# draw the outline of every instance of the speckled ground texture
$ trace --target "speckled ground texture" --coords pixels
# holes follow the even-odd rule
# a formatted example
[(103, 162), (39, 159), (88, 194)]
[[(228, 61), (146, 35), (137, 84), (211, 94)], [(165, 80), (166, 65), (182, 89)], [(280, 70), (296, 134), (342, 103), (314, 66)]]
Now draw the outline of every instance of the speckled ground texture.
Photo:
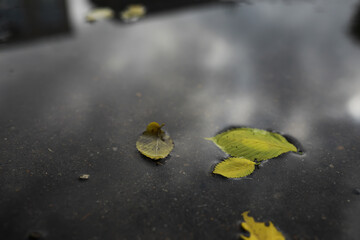
[[(151, 12), (138, 23), (123, 24), (117, 19), (105, 20), (90, 24), (85, 22), (85, 15), (95, 4), (84, 0), (68, 1), (53, 1), (65, 6), (63, 15), (44, 11), (45, 19), (59, 20), (63, 16), (63, 25), (50, 34), (44, 34), (38, 29), (35, 37), (27, 33), (12, 36), (3, 31), (0, 47), (0, 239), (85, 239), (89, 240), (112, 239), (238, 239), (240, 233), (241, 213), (248, 210), (258, 221), (271, 221), (289, 239), (334, 239), (357, 240), (360, 235), (360, 87), (359, 2), (348, 0), (268, 1), (264, 0), (233, 3), (209, 3)], [(204, 139), (232, 126), (243, 126), (274, 130), (291, 136), (305, 152), (304, 156), (290, 153), (265, 162), (251, 175), (245, 179), (231, 180), (210, 174), (214, 166), (227, 156), (214, 145)], [(157, 164), (141, 155), (135, 148), (135, 142), (148, 123), (154, 121), (166, 124), (165, 128), (174, 140), (175, 148), (169, 157)], [(12, 1), (4, 1), (1, 21), (15, 17), (3, 8)], [(90, 174), (89, 180), (78, 180), (81, 174)], [(38, 11), (38, 7), (25, 6), (29, 12)]]

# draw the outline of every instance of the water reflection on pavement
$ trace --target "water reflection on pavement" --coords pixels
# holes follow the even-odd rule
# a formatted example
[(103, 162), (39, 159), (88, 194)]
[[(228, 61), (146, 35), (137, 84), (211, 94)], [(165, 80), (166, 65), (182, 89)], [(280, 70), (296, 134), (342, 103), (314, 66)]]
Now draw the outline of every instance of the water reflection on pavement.
[[(18, 239), (34, 230), (44, 231), (50, 239), (126, 239), (231, 239), (236, 237), (241, 213), (247, 210), (264, 221), (271, 220), (290, 239), (355, 239), (360, 233), (358, 228), (360, 208), (358, 196), (352, 193), (360, 184), (358, 163), (360, 134), (360, 58), (356, 35), (349, 30), (356, 25), (357, 6), (354, 1), (262, 1), (246, 4), (205, 4), (196, 7), (151, 14), (135, 24), (121, 24), (115, 19), (88, 24), (84, 16), (95, 6), (86, 1), (66, 1), (70, 30), (65, 34), (31, 38), (5, 39), (0, 48), (0, 124), (1, 194), (0, 207), (5, 224), (0, 228), (6, 239)], [(267, 163), (247, 179), (233, 181), (211, 176), (211, 168), (224, 157), (223, 153), (204, 139), (230, 126), (248, 126), (279, 131), (295, 137), (304, 147), (306, 156), (287, 154)], [(157, 166), (140, 155), (135, 148), (135, 141), (148, 123), (153, 121), (164, 122), (175, 143), (174, 151), (162, 166)], [(88, 182), (77, 182), (77, 176), (84, 172), (92, 175)]]

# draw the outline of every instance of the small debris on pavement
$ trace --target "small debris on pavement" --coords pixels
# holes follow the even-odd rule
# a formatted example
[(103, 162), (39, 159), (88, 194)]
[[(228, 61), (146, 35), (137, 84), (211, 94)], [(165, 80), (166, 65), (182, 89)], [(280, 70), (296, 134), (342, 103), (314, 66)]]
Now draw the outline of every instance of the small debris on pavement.
[(79, 179), (82, 180), (88, 180), (90, 176), (89, 174), (83, 174), (79, 176)]

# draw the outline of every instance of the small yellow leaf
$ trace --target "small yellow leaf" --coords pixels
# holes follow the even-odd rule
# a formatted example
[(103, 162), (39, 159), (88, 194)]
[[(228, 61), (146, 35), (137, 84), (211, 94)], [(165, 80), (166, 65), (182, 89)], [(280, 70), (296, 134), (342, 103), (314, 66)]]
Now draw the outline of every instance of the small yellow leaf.
[(86, 15), (86, 21), (91, 22), (93, 22), (99, 20), (108, 18), (112, 18), (113, 16), (113, 10), (109, 8), (98, 8), (93, 10)]
[(168, 134), (167, 134), (161, 129), (165, 124), (160, 125), (155, 122), (151, 122), (147, 127), (145, 132), (140, 136), (136, 143), (137, 149), (144, 155), (152, 159), (156, 160), (161, 159), (167, 157), (172, 150), (174, 145), (172, 140)]
[(219, 174), (225, 177), (230, 178), (238, 178), (247, 176), (251, 174), (255, 169), (255, 164), (254, 162), (244, 158), (228, 158), (216, 165), (214, 170), (213, 173), (215, 174)]
[(285, 240), (285, 238), (282, 234), (282, 233), (277, 230), (271, 221), (269, 222), (269, 226), (266, 226), (264, 222), (256, 222), (253, 217), (248, 216), (249, 211), (245, 211), (242, 215), (245, 221), (241, 224), (242, 228), (250, 233), (249, 237), (242, 235), (239, 236), (244, 240)]
[(236, 128), (219, 134), (212, 138), (206, 138), (212, 141), (221, 149), (225, 152), (232, 156), (237, 157), (242, 157), (246, 158), (250, 160), (258, 160), (258, 161), (270, 159), (278, 156), (283, 153), (291, 151), (297, 152), (297, 148), (292, 144), (287, 141), (284, 137), (279, 134), (259, 129), (247, 128)]
[(146, 13), (146, 9), (143, 5), (137, 4), (135, 5), (130, 5), (125, 9), (127, 10), (122, 11), (120, 14), (121, 19), (126, 22), (130, 22), (135, 21), (143, 17)]

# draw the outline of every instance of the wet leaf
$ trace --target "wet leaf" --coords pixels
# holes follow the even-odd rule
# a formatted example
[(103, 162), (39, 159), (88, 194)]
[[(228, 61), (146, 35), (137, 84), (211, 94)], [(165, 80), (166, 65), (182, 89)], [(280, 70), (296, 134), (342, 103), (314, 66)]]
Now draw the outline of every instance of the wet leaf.
[(161, 159), (167, 157), (172, 150), (174, 145), (172, 140), (168, 134), (167, 134), (161, 129), (165, 124), (160, 125), (155, 122), (151, 122), (147, 127), (146, 131), (140, 136), (136, 143), (137, 149), (144, 155), (152, 159), (156, 160)]
[(146, 8), (142, 5), (138, 4), (134, 5), (129, 5), (125, 10), (120, 13), (120, 18), (125, 22), (131, 22), (136, 21), (141, 18), (145, 16), (146, 12)]
[(206, 138), (207, 140), (211, 140), (221, 149), (225, 152), (232, 156), (237, 157), (243, 157), (250, 160), (258, 160), (258, 161), (270, 159), (278, 156), (283, 153), (291, 151), (297, 152), (297, 148), (292, 144), (287, 141), (284, 137), (279, 134), (259, 129), (247, 128), (236, 128), (219, 134), (212, 138)]
[(98, 8), (93, 10), (86, 15), (86, 21), (90, 22), (94, 22), (98, 20), (110, 18), (112, 18), (114, 14), (113, 15), (113, 10), (109, 8)]
[(266, 226), (264, 222), (256, 222), (253, 217), (248, 216), (249, 211), (245, 211), (242, 215), (245, 221), (241, 224), (242, 228), (250, 233), (249, 237), (243, 236), (245, 235), (240, 235), (241, 239), (248, 240), (285, 240), (285, 238), (282, 234), (282, 233), (277, 230), (271, 221), (270, 221), (268, 226)]
[(228, 158), (216, 165), (214, 170), (213, 173), (215, 174), (219, 174), (225, 177), (230, 178), (238, 178), (247, 176), (251, 174), (255, 169), (255, 164), (254, 162), (244, 158)]

